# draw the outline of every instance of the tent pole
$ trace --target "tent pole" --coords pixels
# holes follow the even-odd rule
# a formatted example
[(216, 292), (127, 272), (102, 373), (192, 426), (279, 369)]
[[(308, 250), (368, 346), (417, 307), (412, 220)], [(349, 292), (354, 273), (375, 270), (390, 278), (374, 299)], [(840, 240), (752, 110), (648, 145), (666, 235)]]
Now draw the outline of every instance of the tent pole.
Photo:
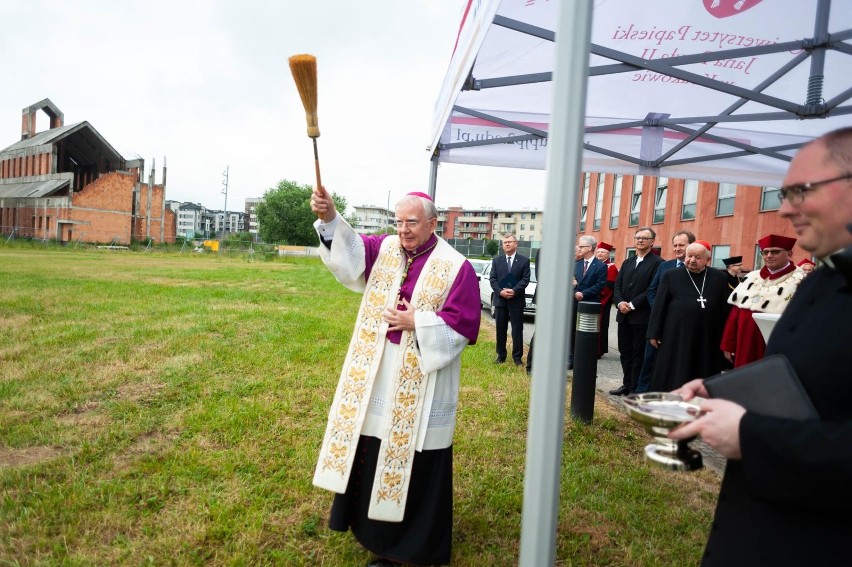
[(435, 156), (434, 155), (430, 161), (430, 169), (428, 191), (429, 196), (435, 201), (437, 177), (438, 163), (437, 151)]
[[(814, 112), (819, 105), (824, 106), (823, 93), (824, 70), (826, 47), (818, 47), (811, 52), (811, 62), (806, 104), (809, 112)], [(826, 40), (828, 36), (828, 24), (831, 7), (831, 0), (819, 0), (815, 16), (813, 37), (815, 42), (820, 43)]]
[(558, 20), (548, 158), (545, 210), (552, 211), (544, 229), (548, 239), (542, 250), (544, 270), (537, 290), (539, 304), (548, 307), (538, 312), (536, 320), (536, 355), (533, 367), (526, 456), (519, 565), (526, 566), (554, 565), (555, 561), (555, 539), (559, 505), (560, 476), (565, 405), (569, 298), (565, 292), (566, 274), (570, 273), (577, 227), (578, 185), (582, 163), (582, 130), (585, 120), (587, 78), (592, 8), (591, 0), (561, 3)]

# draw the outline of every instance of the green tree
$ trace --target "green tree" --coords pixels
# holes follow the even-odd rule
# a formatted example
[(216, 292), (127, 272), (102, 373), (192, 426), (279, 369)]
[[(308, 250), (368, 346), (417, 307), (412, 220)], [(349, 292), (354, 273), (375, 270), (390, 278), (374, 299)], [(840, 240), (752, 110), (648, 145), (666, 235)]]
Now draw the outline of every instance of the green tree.
[[(285, 244), (310, 246), (318, 244), (318, 238), (312, 225), (316, 218), (310, 207), (310, 199), (313, 188), (308, 185), (300, 185), (290, 180), (281, 180), (277, 186), (266, 191), (263, 200), (256, 208), (259, 226), (259, 234), (265, 242), (280, 242)], [(345, 216), (348, 201), (342, 196), (332, 193), (332, 198), (338, 211), (353, 226), (357, 226), (354, 218)]]
[(498, 241), (491, 239), (486, 243), (486, 251), (488, 255), (493, 256), (497, 255), (499, 248)]

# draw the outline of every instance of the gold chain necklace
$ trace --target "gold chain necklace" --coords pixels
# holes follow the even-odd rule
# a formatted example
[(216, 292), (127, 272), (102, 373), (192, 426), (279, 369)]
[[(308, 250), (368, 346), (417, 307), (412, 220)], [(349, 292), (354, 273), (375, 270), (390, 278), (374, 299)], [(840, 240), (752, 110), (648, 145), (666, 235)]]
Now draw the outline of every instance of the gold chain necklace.
[(416, 253), (409, 253), (404, 247), (400, 246), (400, 248), (406, 258), (406, 263), (399, 283), (400, 289), (397, 296), (397, 305), (400, 305), (402, 301), (400, 293), (401, 292), (401, 288), (405, 281), (410, 267), (415, 259), (432, 250), (437, 245), (438, 241), (437, 238), (430, 246)]

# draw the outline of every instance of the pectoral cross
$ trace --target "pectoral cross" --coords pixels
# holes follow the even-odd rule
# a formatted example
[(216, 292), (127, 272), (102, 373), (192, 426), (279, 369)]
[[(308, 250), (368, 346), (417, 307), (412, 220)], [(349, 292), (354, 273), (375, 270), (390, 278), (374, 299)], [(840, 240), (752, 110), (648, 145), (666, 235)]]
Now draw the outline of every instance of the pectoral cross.
[(699, 296), (699, 297), (696, 301), (700, 303), (701, 304), (701, 308), (704, 309), (706, 308), (705, 303), (706, 303), (706, 299), (701, 296)]

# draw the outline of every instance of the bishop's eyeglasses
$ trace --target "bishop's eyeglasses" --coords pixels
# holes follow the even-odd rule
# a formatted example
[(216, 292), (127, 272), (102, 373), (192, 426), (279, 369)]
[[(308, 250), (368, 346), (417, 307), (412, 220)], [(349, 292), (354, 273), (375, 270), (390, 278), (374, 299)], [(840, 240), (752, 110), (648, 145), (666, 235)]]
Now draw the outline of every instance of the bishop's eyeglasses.
[(778, 191), (780, 200), (783, 201), (785, 200), (792, 205), (796, 206), (802, 203), (807, 192), (815, 190), (821, 186), (829, 184), (837, 181), (846, 180), (852, 178), (852, 173), (847, 173), (834, 178), (813, 182), (797, 184), (793, 184), (781, 187)]

